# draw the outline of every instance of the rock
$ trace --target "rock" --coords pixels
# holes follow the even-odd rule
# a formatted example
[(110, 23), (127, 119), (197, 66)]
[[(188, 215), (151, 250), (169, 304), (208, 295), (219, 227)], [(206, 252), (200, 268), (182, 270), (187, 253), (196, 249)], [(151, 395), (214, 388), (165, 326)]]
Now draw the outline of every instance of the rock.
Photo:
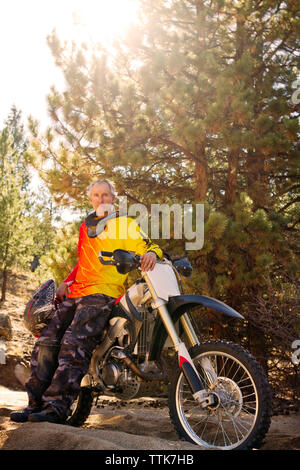
[(15, 373), (15, 368), (20, 362), (20, 357), (7, 354), (6, 357), (6, 361), (5, 365), (0, 365), (0, 385), (17, 391), (20, 390), (24, 390), (24, 386), (20, 382)]
[(22, 364), (17, 364), (15, 367), (14, 372), (16, 377), (23, 386), (25, 385), (25, 383), (29, 377), (30, 373), (30, 368)]
[(12, 326), (10, 318), (8, 315), (0, 313), (0, 339), (1, 337), (9, 341), (10, 340), (12, 339)]

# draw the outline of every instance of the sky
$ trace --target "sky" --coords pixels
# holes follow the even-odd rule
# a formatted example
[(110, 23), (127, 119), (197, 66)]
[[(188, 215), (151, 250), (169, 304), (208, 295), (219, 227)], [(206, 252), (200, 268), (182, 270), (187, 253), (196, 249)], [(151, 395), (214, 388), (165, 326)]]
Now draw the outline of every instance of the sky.
[(24, 123), (29, 114), (41, 121), (41, 128), (45, 128), (49, 122), (47, 114), (47, 108), (46, 97), (50, 90), (50, 86), (54, 84), (59, 90), (63, 89), (64, 82), (62, 74), (55, 64), (45, 39), (55, 27), (60, 39), (79, 42), (91, 40), (103, 42), (107, 44), (126, 29), (136, 19), (137, 9), (137, 0), (1, 0), (0, 5), (0, 51), (1, 63), (0, 86), (0, 125), (2, 126), (13, 104), (22, 111)]
[[(17, 109), (22, 111), (22, 121), (27, 132), (27, 117), (31, 115), (40, 122), (40, 129), (44, 130), (51, 123), (47, 112), (47, 103), (46, 98), (52, 84), (61, 92), (64, 88), (64, 81), (62, 73), (56, 66), (46, 41), (47, 37), (55, 28), (60, 39), (69, 41), (84, 42), (101, 42), (108, 46), (119, 35), (124, 33), (136, 19), (138, 4), (137, 0), (0, 0), (0, 128), (2, 129), (12, 106), (16, 105)], [(41, 182), (37, 174), (33, 170), (31, 186), (35, 189)], [(68, 219), (72, 219), (72, 215), (67, 214)]]

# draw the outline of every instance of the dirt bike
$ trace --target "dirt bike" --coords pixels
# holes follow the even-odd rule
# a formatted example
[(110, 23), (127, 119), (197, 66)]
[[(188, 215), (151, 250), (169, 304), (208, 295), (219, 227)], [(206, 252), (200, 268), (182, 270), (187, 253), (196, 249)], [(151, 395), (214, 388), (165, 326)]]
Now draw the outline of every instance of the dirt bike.
[[(88, 373), (82, 379), (80, 392), (67, 423), (74, 426), (82, 425), (90, 413), (94, 397), (101, 395), (111, 395), (123, 400), (128, 400), (137, 396), (142, 381), (165, 380), (168, 369), (162, 354), (165, 345), (171, 342), (178, 356), (178, 363), (169, 384), (169, 414), (179, 438), (207, 448), (228, 450), (259, 448), (269, 428), (272, 413), (271, 394), (267, 380), (262, 368), (244, 348), (231, 342), (216, 340), (200, 342), (193, 326), (192, 307), (203, 306), (236, 319), (244, 319), (242, 315), (224, 303), (203, 295), (184, 295), (180, 275), (191, 276), (192, 268), (187, 258), (166, 255), (164, 259), (157, 261), (153, 271), (141, 272), (141, 277), (116, 301), (100, 343), (93, 352)], [(114, 265), (120, 273), (125, 274), (140, 267), (140, 257), (131, 252), (120, 250), (112, 252), (99, 252), (100, 263)]]

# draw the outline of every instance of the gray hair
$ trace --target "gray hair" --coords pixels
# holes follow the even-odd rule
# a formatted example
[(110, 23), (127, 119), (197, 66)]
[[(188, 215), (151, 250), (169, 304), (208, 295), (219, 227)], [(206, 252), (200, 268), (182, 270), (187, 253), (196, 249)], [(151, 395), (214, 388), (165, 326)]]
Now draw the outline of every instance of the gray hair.
[(112, 195), (115, 196), (116, 196), (116, 193), (115, 188), (113, 183), (107, 179), (101, 179), (103, 180), (98, 180), (90, 184), (87, 189), (87, 193), (88, 197), (90, 197), (91, 191), (94, 185), (99, 184), (106, 183), (108, 186)]

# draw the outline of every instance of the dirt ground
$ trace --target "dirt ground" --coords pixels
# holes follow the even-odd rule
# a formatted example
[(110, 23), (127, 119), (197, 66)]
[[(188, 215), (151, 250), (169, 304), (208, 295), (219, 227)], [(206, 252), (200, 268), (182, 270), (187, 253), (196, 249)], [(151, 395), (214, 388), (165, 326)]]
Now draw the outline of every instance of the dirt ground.
[[(33, 275), (20, 274), (10, 278), (7, 299), (0, 307), (0, 312), (9, 314), (13, 328), (13, 337), (11, 341), (6, 343), (6, 364), (0, 364), (0, 449), (9, 450), (120, 450), (203, 450), (187, 442), (179, 441), (170, 420), (166, 403), (166, 399), (145, 397), (131, 400), (125, 403), (116, 400), (110, 397), (101, 397), (84, 426), (80, 428), (48, 423), (14, 423), (10, 421), (9, 416), (11, 411), (23, 408), (27, 403), (27, 395), (22, 384), (22, 367), (17, 365), (27, 364), (34, 341), (33, 337), (26, 330), (23, 325), (22, 317), (25, 305), (38, 286)], [(273, 416), (271, 426), (261, 450), (300, 450), (300, 411), (295, 409), (284, 415)]]
[[(9, 415), (12, 410), (21, 409), (27, 404), (27, 396), (25, 392), (13, 391), (4, 387), (0, 387), (0, 449), (5, 450), (159, 450), (204, 450), (186, 442), (179, 441), (170, 421), (167, 408), (161, 400), (146, 398), (131, 400), (127, 403), (126, 408), (109, 397), (102, 397), (97, 407), (93, 407), (92, 412), (87, 421), (82, 428), (75, 428), (70, 426), (47, 423), (14, 423), (10, 421)], [(287, 416), (274, 416), (263, 446), (260, 450), (300, 450), (300, 413)]]

